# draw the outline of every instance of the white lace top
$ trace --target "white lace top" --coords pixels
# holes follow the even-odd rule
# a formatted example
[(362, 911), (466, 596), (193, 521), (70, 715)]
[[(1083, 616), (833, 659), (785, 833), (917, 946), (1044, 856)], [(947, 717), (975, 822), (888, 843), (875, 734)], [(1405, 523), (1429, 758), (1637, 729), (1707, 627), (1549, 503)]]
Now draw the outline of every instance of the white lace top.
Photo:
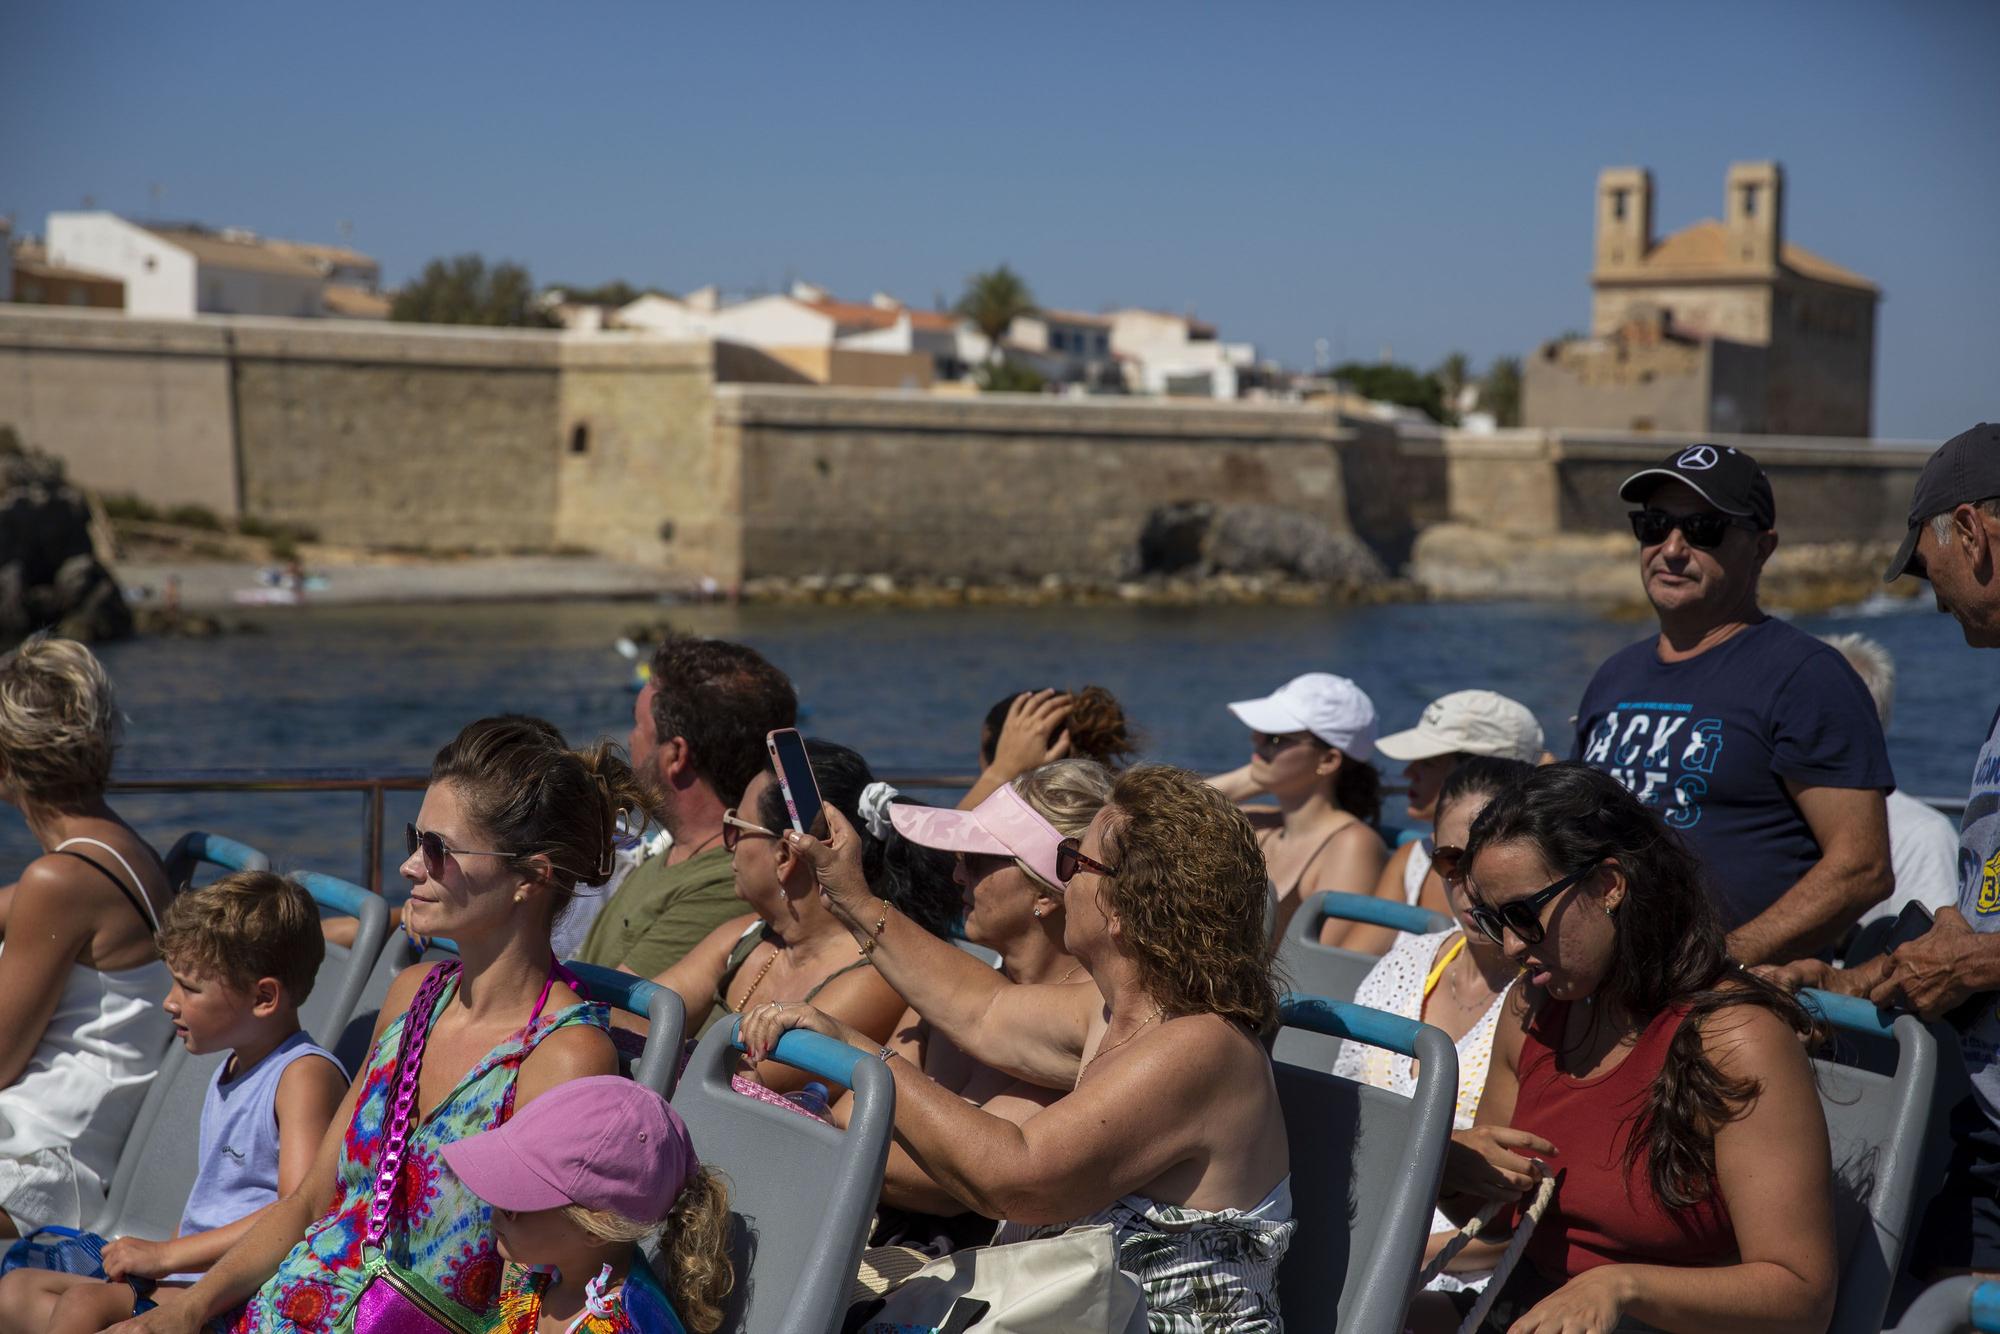
[(1432, 865), (1433, 841), (1428, 835), (1412, 843), (1410, 854), (1404, 869), (1404, 891), (1407, 903), (1414, 906), (1419, 903), (1423, 883)]
[[(1454, 929), (1417, 936), (1403, 934), (1363, 981), (1354, 997), (1357, 1004), (1421, 1021), (1426, 979), (1460, 933)], [(1496, 1028), (1510, 985), (1456, 1044), (1459, 1066), (1459, 1082), (1454, 1112), (1454, 1130), (1472, 1127), (1487, 1078)], [(1333, 1074), (1406, 1096), (1416, 1092), (1415, 1060), (1378, 1047), (1352, 1042), (1342, 1044)], [(1443, 1273), (1430, 1285), (1433, 1290), (1447, 1291), (1484, 1287), (1484, 1275)], [(1433, 1232), (1455, 1230), (1456, 1225), (1439, 1212), (1433, 1218)]]

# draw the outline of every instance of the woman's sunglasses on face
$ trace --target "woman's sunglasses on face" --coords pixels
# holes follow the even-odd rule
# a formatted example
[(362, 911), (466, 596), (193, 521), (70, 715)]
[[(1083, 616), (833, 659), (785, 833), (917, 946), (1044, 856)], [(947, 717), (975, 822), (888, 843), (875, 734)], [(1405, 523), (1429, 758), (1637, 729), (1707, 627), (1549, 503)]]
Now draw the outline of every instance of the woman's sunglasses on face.
[(442, 836), (434, 831), (421, 831), (411, 822), (406, 827), (406, 856), (415, 854), (421, 849), (427, 878), (437, 881), (443, 874), (447, 858), (455, 856), (492, 856), (506, 858), (513, 854), (495, 851), (453, 848), (446, 844)]
[(768, 838), (775, 840), (781, 836), (763, 825), (740, 819), (733, 807), (723, 813), (721, 839), (723, 848), (732, 854), (745, 835)]
[(1545, 908), (1558, 896), (1582, 882), (1599, 868), (1594, 864), (1559, 880), (1530, 895), (1493, 907), (1478, 903), (1474, 887), (1468, 878), (1461, 879), (1470, 901), (1465, 914), (1495, 945), (1504, 945), (1504, 935), (1509, 930), (1527, 946), (1538, 945), (1545, 939), (1546, 928), (1542, 918)]
[(1116, 869), (1083, 854), (1080, 849), (1080, 841), (1073, 836), (1060, 841), (1056, 850), (1056, 875), (1061, 884), (1067, 885), (1080, 870), (1087, 870), (1101, 876), (1109, 877), (1117, 874)]
[(1302, 732), (1286, 734), (1275, 734), (1253, 731), (1252, 736), (1254, 753), (1267, 756), (1274, 755), (1313, 738), (1311, 732)]
[(1731, 527), (1741, 527), (1756, 532), (1757, 526), (1752, 520), (1712, 510), (1682, 515), (1674, 515), (1662, 510), (1648, 508), (1628, 512), (1634, 535), (1644, 547), (1663, 544), (1677, 527), (1690, 547), (1711, 551), (1722, 543)]

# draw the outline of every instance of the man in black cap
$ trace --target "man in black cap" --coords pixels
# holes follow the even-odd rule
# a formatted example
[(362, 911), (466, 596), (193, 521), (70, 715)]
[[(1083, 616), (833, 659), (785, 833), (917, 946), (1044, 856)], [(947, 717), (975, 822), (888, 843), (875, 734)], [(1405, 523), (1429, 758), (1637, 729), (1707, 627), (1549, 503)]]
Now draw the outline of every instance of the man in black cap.
[[(1951, 1115), (1954, 1154), (1943, 1190), (1926, 1211), (1922, 1234), (1910, 1253), (1919, 1264), (1943, 1272), (2000, 1272), (2000, 993), (2000, 870), (2000, 712), (1995, 713), (1977, 760), (1960, 829), (1958, 856), (1958, 907), (1940, 909), (1930, 932), (1870, 962), (1843, 971), (1816, 964), (1798, 964), (1777, 974), (1787, 984), (1817, 986), (1870, 998), (1880, 1006), (1912, 1010), (1926, 1021), (1948, 1016), (1956, 1028), (1973, 1092)], [(1982, 423), (1944, 443), (1927, 461), (1912, 496), (1908, 533), (1885, 574), (1885, 582), (1909, 574), (1930, 580), (1939, 610), (1956, 617), (1970, 646), (2000, 648), (2000, 425)]]
[(1676, 828), (1701, 858), (1735, 958), (1746, 964), (1779, 963), (1827, 952), (1868, 907), (1888, 896), (1892, 881), (1884, 800), (1893, 780), (1880, 723), (1866, 688), (1838, 651), (1759, 610), (1757, 594), (1761, 570), (1777, 546), (1774, 497), (1768, 478), (1750, 455), (1731, 447), (1698, 443), (1626, 479), (1618, 494), (1630, 503), (1645, 592), (1658, 615), (1659, 633), (1612, 655), (1593, 677), (1578, 711), (1575, 757), (1615, 775)]

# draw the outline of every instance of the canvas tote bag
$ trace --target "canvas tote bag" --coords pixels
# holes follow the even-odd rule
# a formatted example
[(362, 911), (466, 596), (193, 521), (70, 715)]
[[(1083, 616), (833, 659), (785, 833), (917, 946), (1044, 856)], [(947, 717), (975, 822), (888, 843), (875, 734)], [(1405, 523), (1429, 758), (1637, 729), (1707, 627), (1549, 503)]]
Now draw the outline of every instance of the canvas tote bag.
[(989, 1310), (971, 1327), (978, 1334), (1043, 1334), (1054, 1329), (1085, 1334), (1145, 1334), (1146, 1304), (1138, 1282), (1118, 1268), (1116, 1244), (1109, 1224), (1075, 1228), (1063, 1234), (1015, 1243), (962, 1250), (927, 1264), (890, 1293), (883, 1308), (861, 1326), (861, 1334), (901, 1334), (938, 1329), (958, 1297), (968, 1297), (989, 1303)]

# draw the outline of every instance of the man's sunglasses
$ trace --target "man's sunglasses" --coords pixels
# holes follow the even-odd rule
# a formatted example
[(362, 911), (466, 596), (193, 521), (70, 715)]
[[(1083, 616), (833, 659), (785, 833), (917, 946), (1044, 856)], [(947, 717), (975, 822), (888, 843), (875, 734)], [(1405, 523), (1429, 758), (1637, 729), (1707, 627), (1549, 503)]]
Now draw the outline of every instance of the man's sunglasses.
[(1648, 508), (1628, 512), (1633, 532), (1643, 546), (1654, 546), (1664, 543), (1675, 529), (1679, 528), (1688, 544), (1696, 549), (1712, 550), (1721, 544), (1732, 526), (1755, 532), (1759, 526), (1750, 519), (1711, 510), (1676, 516), (1661, 510)]
[[(1466, 915), (1495, 945), (1504, 945), (1504, 933), (1510, 929), (1524, 944), (1532, 946), (1542, 943), (1546, 930), (1542, 917), (1543, 909), (1559, 895), (1585, 880), (1599, 868), (1599, 863), (1571, 874), (1532, 894), (1494, 908), (1478, 903), (1476, 898), (1467, 906)], [(1468, 880), (1468, 897), (1472, 895)]]
[(1079, 839), (1070, 836), (1060, 841), (1057, 847), (1055, 868), (1058, 880), (1066, 886), (1080, 870), (1088, 870), (1100, 876), (1110, 877), (1117, 874), (1116, 869), (1089, 857), (1081, 852)]
[(744, 820), (737, 816), (735, 808), (725, 810), (722, 819), (721, 842), (725, 850), (732, 853), (745, 835), (764, 837), (776, 840), (781, 836), (762, 825)]
[(421, 848), (427, 878), (437, 881), (443, 874), (447, 858), (454, 856), (472, 855), (508, 858), (514, 854), (494, 851), (452, 848), (435, 831), (421, 831), (411, 822), (406, 827), (406, 856), (416, 854)]

